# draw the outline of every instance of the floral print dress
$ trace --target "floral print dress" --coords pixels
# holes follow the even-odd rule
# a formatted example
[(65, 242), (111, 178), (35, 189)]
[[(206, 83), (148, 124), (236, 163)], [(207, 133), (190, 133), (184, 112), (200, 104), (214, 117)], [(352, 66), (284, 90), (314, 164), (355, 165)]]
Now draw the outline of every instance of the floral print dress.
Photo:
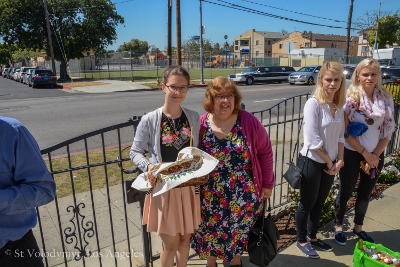
[(219, 139), (213, 134), (208, 117), (206, 121), (208, 127), (203, 133), (200, 148), (220, 161), (217, 167), (209, 176), (209, 180), (208, 184), (201, 186), (201, 213), (202, 221), (191, 240), (191, 246), (198, 254), (203, 259), (212, 256), (218, 257), (224, 261), (231, 261), (235, 255), (241, 255), (246, 249), (248, 236), (250, 228), (255, 222), (262, 209), (262, 203), (256, 196), (256, 191), (252, 177), (251, 163), (247, 146), (240, 127), (240, 116), (239, 115), (236, 123), (226, 138), (222, 140)]

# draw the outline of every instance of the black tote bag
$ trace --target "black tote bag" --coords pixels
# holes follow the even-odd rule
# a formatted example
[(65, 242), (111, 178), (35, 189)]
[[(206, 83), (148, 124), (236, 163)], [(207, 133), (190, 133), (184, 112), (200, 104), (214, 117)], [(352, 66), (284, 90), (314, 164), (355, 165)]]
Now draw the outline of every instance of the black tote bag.
[(248, 247), (249, 261), (257, 266), (264, 267), (268, 266), (271, 261), (276, 257), (277, 253), (277, 240), (280, 238), (278, 230), (272, 217), (270, 213), (271, 210), (270, 201), (268, 198), (268, 209), (269, 213), (267, 217), (265, 217), (266, 205), (266, 200), (264, 200), (264, 207), (262, 213), (257, 220), (252, 229), (249, 236), (248, 243)]

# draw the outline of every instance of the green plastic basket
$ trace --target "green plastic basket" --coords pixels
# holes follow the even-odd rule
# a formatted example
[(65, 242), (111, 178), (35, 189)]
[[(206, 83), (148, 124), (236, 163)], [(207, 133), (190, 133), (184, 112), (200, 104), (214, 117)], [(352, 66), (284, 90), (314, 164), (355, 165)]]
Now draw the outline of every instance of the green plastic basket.
[[(371, 258), (362, 250), (359, 249), (359, 244), (361, 241), (360, 239), (356, 244), (354, 251), (353, 260), (354, 267), (386, 267), (390, 265), (386, 264), (385, 264)], [(381, 244), (376, 244), (365, 241), (363, 241), (363, 244), (369, 247), (373, 246), (378, 250), (382, 251), (400, 260), (400, 253), (392, 251)]]

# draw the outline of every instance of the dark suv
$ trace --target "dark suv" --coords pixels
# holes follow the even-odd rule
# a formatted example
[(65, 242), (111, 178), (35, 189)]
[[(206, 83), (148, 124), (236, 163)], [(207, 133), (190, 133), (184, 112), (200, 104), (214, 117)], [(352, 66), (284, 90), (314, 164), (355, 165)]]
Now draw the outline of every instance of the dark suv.
[(252, 67), (244, 69), (241, 73), (233, 74), (228, 75), (228, 78), (233, 81), (238, 83), (242, 82), (248, 84), (246, 85), (251, 85), (255, 82), (276, 82), (280, 83), (283, 81), (287, 81), (290, 73), (295, 72), (295, 68), (288, 66), (261, 66), (257, 67)]
[(400, 68), (381, 68), (381, 72), (382, 82), (385, 83), (400, 83)]

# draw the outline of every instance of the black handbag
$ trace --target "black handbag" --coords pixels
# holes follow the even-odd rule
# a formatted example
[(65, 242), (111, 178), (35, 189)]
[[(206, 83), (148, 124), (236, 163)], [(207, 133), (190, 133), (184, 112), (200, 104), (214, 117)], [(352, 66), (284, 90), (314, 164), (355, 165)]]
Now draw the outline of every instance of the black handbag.
[[(293, 189), (300, 189), (301, 185), (301, 179), (303, 174), (303, 170), (305, 165), (304, 161), (303, 164), (302, 169), (299, 168), (293, 160), (294, 160), (294, 156), (296, 152), (296, 148), (297, 148), (299, 141), (299, 137), (298, 139), (294, 147), (294, 148), (291, 160), (288, 164), (289, 166), (288, 170), (282, 175)], [(307, 157), (309, 149), (307, 149), (306, 157)], [(297, 160), (297, 164), (299, 162), (298, 158)], [(300, 132), (301, 130), (301, 125), (299, 131)]]
[(271, 210), (270, 200), (268, 198), (268, 209), (269, 213), (267, 217), (265, 217), (266, 207), (266, 199), (263, 204), (264, 205), (262, 213), (257, 220), (249, 234), (248, 243), (248, 247), (249, 261), (257, 266), (264, 267), (268, 266), (271, 261), (276, 257), (277, 253), (277, 241), (280, 237), (278, 230), (272, 217), (270, 212)]

